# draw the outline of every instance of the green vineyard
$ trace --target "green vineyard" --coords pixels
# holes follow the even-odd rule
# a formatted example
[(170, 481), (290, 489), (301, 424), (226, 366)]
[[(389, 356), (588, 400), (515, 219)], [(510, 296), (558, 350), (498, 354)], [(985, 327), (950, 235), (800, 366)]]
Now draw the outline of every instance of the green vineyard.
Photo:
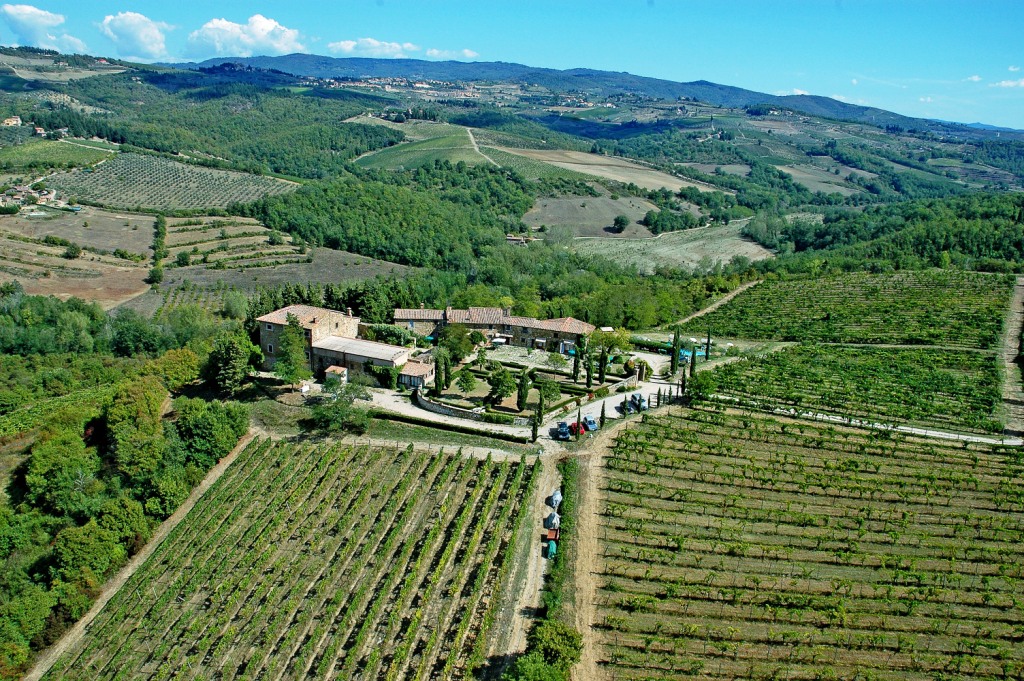
[(926, 348), (891, 348), (828, 346), (808, 343), (766, 355), (720, 366), (714, 371), (700, 374), (706, 391), (761, 408), (794, 408), (886, 423), (910, 424), (941, 429), (999, 432), (1003, 426), (996, 414), (1001, 404), (999, 364), (995, 355), (989, 353)]
[(47, 184), (71, 199), (113, 207), (164, 210), (223, 208), (234, 202), (251, 202), (264, 196), (292, 192), (298, 185), (267, 177), (184, 164), (158, 157), (127, 153), (121, 153), (110, 160), (85, 169), (58, 173), (47, 178)]
[(598, 531), (603, 559), (599, 581), (596, 629), (600, 662), (615, 679), (676, 679), (689, 676), (716, 679), (1019, 679), (1024, 671), (1024, 463), (1019, 448), (942, 444), (886, 432), (827, 427), (768, 417), (700, 409), (652, 418), (621, 434), (606, 461), (603, 506)]
[(534, 463), (484, 461), (452, 453), (428, 454), (405, 450), (335, 445), (305, 446), (254, 441), (96, 618), (81, 645), (60, 659), (45, 679), (77, 679), (260, 678), (368, 678), (413, 679), (468, 677), (472, 668), (482, 663), (488, 624), (500, 599), (495, 592), (511, 562), (513, 529), (532, 492)]
[(706, 333), (709, 327), (716, 336), (770, 340), (929, 345), (988, 349), (997, 345), (1013, 284), (1013, 277), (960, 271), (933, 270), (900, 272), (893, 274), (854, 273), (793, 280), (769, 280), (751, 288), (722, 307), (694, 321), (688, 328), (688, 335)]

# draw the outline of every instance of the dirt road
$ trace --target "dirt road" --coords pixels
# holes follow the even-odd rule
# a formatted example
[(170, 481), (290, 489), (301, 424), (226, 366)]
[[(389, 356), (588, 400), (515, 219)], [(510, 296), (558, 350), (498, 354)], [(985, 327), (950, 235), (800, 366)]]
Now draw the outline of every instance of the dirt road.
[(680, 320), (677, 324), (682, 325), (707, 314), (717, 309), (748, 289), (760, 283), (762, 280), (755, 280), (742, 285), (722, 298), (716, 301), (707, 307)]
[(1009, 435), (1024, 435), (1024, 388), (1022, 390), (1021, 369), (1017, 363), (1019, 345), (1024, 324), (1024, 278), (1018, 278), (1015, 284), (1010, 305), (1004, 327), (1004, 334), (1001, 347), (1001, 358), (1003, 365), (1003, 380), (1002, 395), (1005, 412), (1005, 432)]

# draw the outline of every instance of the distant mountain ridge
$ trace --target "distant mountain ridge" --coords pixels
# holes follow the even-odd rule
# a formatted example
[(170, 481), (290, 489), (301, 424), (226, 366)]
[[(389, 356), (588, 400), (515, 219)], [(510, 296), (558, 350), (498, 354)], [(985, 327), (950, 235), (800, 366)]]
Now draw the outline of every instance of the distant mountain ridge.
[(968, 138), (994, 138), (1001, 132), (1024, 136), (1024, 131), (988, 126), (980, 123), (964, 124), (909, 117), (881, 109), (845, 103), (832, 98), (813, 95), (773, 95), (707, 81), (679, 82), (615, 72), (582, 68), (562, 70), (502, 62), (431, 61), (411, 59), (340, 58), (298, 53), (283, 56), (223, 57), (196, 63), (169, 64), (179, 68), (194, 69), (233, 63), (280, 71), (298, 76), (329, 78), (392, 77), (470, 82), (491, 81), (507, 81), (536, 84), (560, 91), (578, 90), (596, 94), (635, 93), (668, 100), (683, 98), (734, 108), (766, 104), (818, 116), (884, 127), (888, 125)]

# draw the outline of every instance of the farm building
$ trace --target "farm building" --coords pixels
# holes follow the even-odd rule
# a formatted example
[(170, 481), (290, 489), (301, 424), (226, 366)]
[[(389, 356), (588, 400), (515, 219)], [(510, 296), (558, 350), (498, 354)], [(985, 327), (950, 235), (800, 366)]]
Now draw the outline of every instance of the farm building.
[(276, 350), (279, 346), (281, 334), (290, 315), (297, 318), (305, 333), (307, 344), (306, 356), (315, 375), (322, 376), (329, 370), (345, 369), (346, 377), (352, 373), (364, 372), (368, 366), (400, 367), (409, 361), (411, 349), (404, 347), (370, 341), (358, 338), (359, 318), (354, 316), (350, 310), (344, 313), (324, 308), (302, 305), (292, 305), (272, 312), (257, 319), (260, 330), (260, 345), (264, 355), (264, 369), (272, 370), (276, 361)]
[(472, 330), (480, 331), (493, 342), (537, 349), (567, 353), (575, 347), (581, 337), (592, 333), (595, 329), (594, 325), (569, 317), (546, 320), (512, 315), (510, 309), (493, 307), (471, 307), (467, 309), (431, 309), (422, 307), (415, 309), (396, 309), (394, 313), (394, 324), (422, 336), (436, 336), (445, 325), (452, 324), (462, 324)]
[(435, 365), (416, 361), (411, 361), (404, 365), (399, 374), (398, 380), (399, 384), (414, 388), (421, 388), (434, 379), (435, 373)]

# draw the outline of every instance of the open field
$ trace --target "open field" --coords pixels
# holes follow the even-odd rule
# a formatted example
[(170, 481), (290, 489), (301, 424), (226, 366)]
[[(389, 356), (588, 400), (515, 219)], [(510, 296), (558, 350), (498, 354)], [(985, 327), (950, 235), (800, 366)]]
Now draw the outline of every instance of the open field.
[(510, 542), (521, 510), (530, 497), (535, 464), (484, 461), (451, 453), (441, 455), (330, 444), (296, 446), (266, 441), (252, 443), (97, 616), (81, 643), (57, 661), (46, 679), (167, 678), (187, 669), (193, 678), (467, 678), (472, 668), (481, 663), (499, 589), (516, 547)]
[(770, 340), (929, 345), (989, 350), (998, 344), (1013, 285), (1013, 277), (949, 270), (925, 270), (886, 274), (852, 273), (786, 280), (773, 279), (747, 290), (724, 306), (696, 320), (687, 335), (706, 333), (710, 326), (715, 336)]
[(122, 153), (109, 160), (88, 168), (53, 174), (45, 179), (47, 185), (57, 189), (67, 198), (108, 206), (162, 210), (223, 208), (234, 202), (249, 202), (267, 195), (291, 192), (299, 185), (268, 177), (188, 165), (159, 157)]
[[(561, 178), (575, 180), (591, 180), (598, 179), (596, 176), (559, 167), (548, 163), (512, 153), (493, 146), (481, 146), (482, 153), (499, 165), (514, 171), (527, 179), (556, 179)], [(475, 131), (473, 136), (478, 137), (480, 132)]]
[(600, 543), (594, 624), (584, 635), (594, 640), (601, 676), (617, 679), (676, 679), (685, 676), (730, 679), (976, 679), (1019, 678), (1024, 668), (1024, 495), (1024, 468), (1019, 449), (939, 444), (883, 432), (836, 428), (762, 416), (695, 409), (647, 419), (621, 434), (607, 460), (594, 536)]
[(571, 246), (576, 252), (606, 256), (618, 262), (634, 264), (643, 273), (653, 273), (657, 266), (691, 269), (700, 266), (710, 266), (719, 261), (725, 263), (737, 255), (756, 260), (774, 257), (770, 251), (740, 235), (741, 225), (735, 224), (722, 227), (718, 226), (666, 233), (653, 238), (624, 240), (620, 238), (592, 238), (576, 239)]
[(843, 179), (847, 176), (843, 174), (838, 175), (809, 164), (796, 164), (792, 165), (780, 165), (774, 166), (779, 170), (791, 176), (793, 181), (805, 187), (812, 192), (820, 191), (826, 194), (833, 193), (838, 193), (844, 196), (850, 196), (860, 191), (847, 185)]
[(692, 186), (704, 191), (715, 191), (714, 188), (684, 180), (631, 162), (621, 158), (577, 151), (503, 148), (502, 151), (551, 164), (557, 167), (623, 183), (633, 183), (641, 187), (652, 190), (667, 188), (677, 192), (681, 187)]
[(28, 217), (27, 213), (11, 216), (0, 216), (0, 230), (7, 231), (30, 238), (41, 239), (47, 236), (56, 236), (80, 245), (113, 252), (118, 249), (151, 257), (151, 248), (153, 239), (154, 217), (150, 215), (113, 211), (83, 205), (81, 212), (76, 213), (60, 210), (38, 209), (44, 216)]
[(1001, 406), (999, 361), (995, 354), (924, 348), (893, 348), (834, 346), (806, 343), (780, 351), (724, 365), (702, 375), (707, 390), (715, 395), (723, 395), (763, 409), (796, 408), (889, 424), (895, 423), (957, 431), (1001, 432), (1002, 428), (998, 413)]
[[(120, 248), (131, 254), (148, 258), (152, 237), (153, 217), (129, 216), (89, 209), (77, 214), (47, 209), (38, 209), (33, 213), (43, 213), (38, 217), (29, 217), (25, 214), (0, 217), (0, 281), (18, 280), (28, 294), (53, 295), (63, 299), (73, 296), (98, 303), (109, 309), (146, 291), (147, 263), (111, 256), (110, 251)], [(64, 258), (66, 247), (44, 243), (46, 237), (57, 237), (100, 252), (85, 251), (75, 259)]]
[(179, 267), (177, 260), (183, 253), (187, 254), (191, 263), (214, 268), (248, 269), (306, 262), (311, 256), (293, 243), (291, 237), (281, 234), (275, 234), (256, 220), (244, 218), (201, 217), (201, 218), (169, 220), (166, 243), (169, 254), (168, 267)]
[(20, 144), (0, 148), (0, 169), (15, 170), (28, 167), (65, 168), (90, 165), (111, 157), (112, 152), (89, 146), (80, 145), (62, 141), (36, 139)]
[[(462, 161), (471, 165), (489, 162), (474, 145), (468, 130), (462, 126), (439, 126), (447, 134), (434, 136), (411, 142), (401, 143), (361, 157), (357, 160), (357, 164), (363, 167), (381, 169), (405, 169), (419, 167), (437, 160), (445, 160), (455, 163)], [(438, 131), (432, 128), (431, 132)]]
[[(656, 210), (656, 206), (648, 201), (630, 196), (624, 196), (614, 201), (610, 196), (604, 195), (598, 197), (586, 196), (568, 196), (553, 198), (544, 197), (537, 200), (532, 209), (523, 216), (523, 221), (534, 230), (542, 225), (570, 227), (576, 236), (607, 237), (614, 239), (633, 238), (650, 238), (651, 234), (647, 228), (637, 223), (649, 210)], [(611, 228), (615, 217), (621, 214), (630, 219), (630, 225), (620, 234), (612, 233)]]

